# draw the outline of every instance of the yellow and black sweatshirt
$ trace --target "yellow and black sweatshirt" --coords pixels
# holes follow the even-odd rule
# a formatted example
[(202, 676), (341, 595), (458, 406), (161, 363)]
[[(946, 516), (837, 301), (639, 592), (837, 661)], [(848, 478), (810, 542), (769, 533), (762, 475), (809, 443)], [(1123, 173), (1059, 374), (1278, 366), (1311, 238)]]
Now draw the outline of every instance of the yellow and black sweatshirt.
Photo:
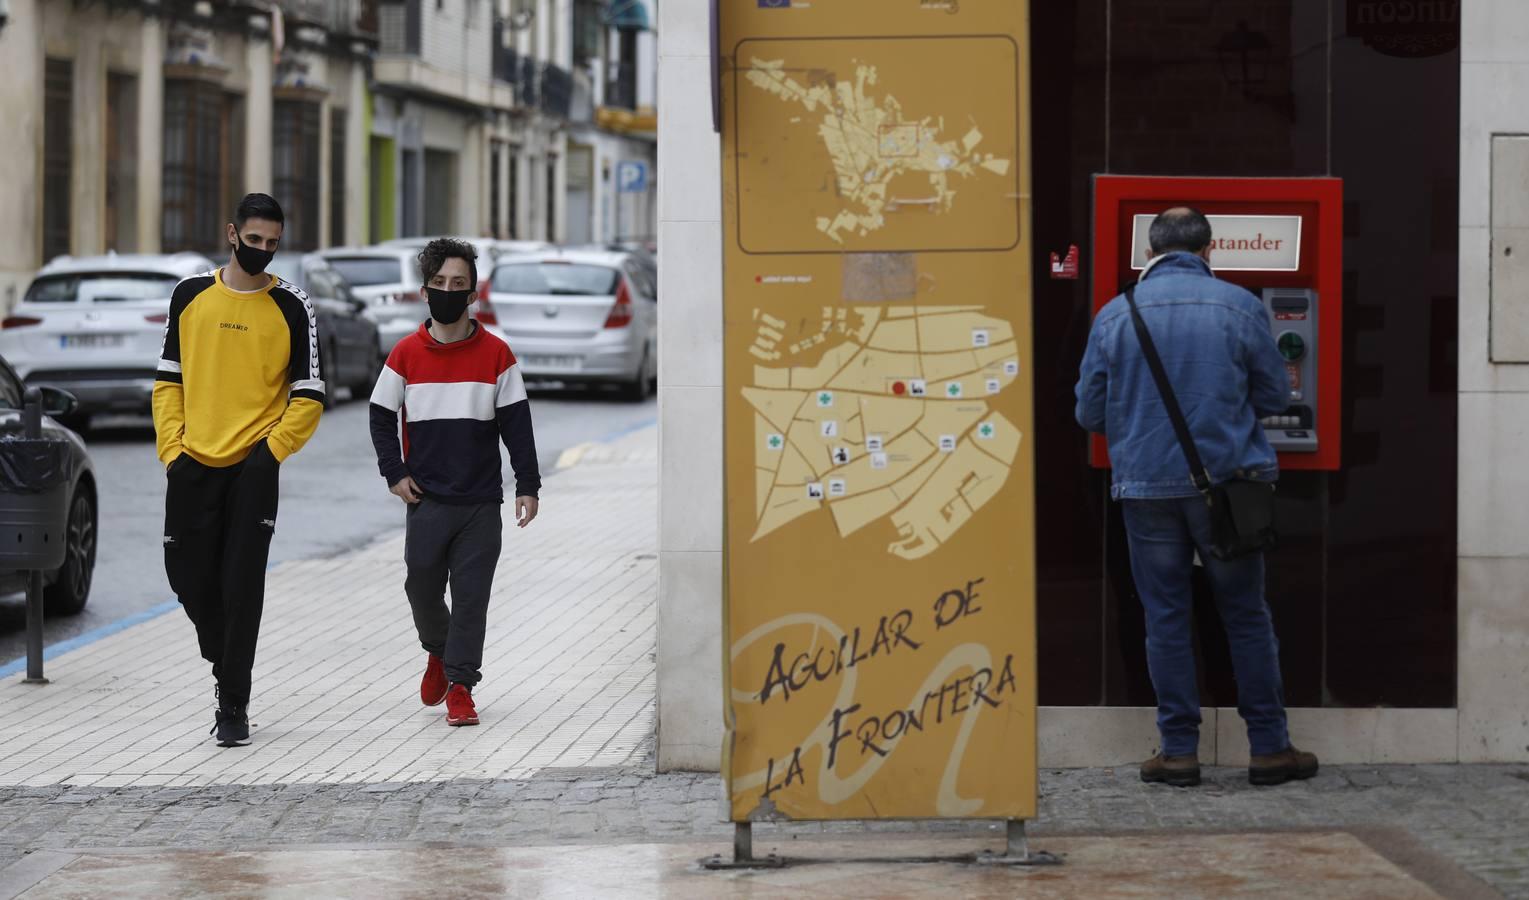
[(299, 450), (316, 431), (324, 399), (316, 316), (311, 302), (303, 291), (274, 275), (262, 291), (240, 292), (225, 285), (221, 269), (183, 279), (174, 289), (152, 401), (159, 459), (167, 466), (183, 452), (204, 466), (225, 467), (241, 462), (263, 438), (278, 462)]

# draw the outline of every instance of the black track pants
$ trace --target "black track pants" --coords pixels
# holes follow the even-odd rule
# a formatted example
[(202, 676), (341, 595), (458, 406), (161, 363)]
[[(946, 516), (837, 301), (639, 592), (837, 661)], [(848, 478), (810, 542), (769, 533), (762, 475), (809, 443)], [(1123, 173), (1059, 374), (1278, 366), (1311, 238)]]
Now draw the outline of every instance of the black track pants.
[(277, 514), (279, 490), (279, 465), (262, 440), (245, 461), (225, 468), (210, 468), (183, 454), (168, 469), (164, 547), (168, 581), (195, 627), (202, 657), (212, 663), (223, 705), (246, 705), (250, 697), (252, 672), (263, 605), (267, 560)]
[[(502, 504), (497, 502), (473, 505), (449, 505), (427, 498), (409, 507), (406, 520), (406, 592), (423, 649), (442, 658), (449, 681), (471, 687), (479, 683), (486, 632), (486, 617), (502, 539)], [(451, 598), (449, 610), (445, 598), (449, 581)]]

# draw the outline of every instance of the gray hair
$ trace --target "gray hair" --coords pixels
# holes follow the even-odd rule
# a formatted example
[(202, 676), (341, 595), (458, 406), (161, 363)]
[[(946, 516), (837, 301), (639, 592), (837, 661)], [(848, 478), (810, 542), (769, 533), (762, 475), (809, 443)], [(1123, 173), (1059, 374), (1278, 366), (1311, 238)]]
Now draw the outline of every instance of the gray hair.
[(1149, 244), (1154, 256), (1176, 251), (1199, 253), (1211, 244), (1212, 236), (1211, 226), (1205, 215), (1198, 210), (1190, 207), (1175, 207), (1164, 211), (1154, 218), (1149, 230)]

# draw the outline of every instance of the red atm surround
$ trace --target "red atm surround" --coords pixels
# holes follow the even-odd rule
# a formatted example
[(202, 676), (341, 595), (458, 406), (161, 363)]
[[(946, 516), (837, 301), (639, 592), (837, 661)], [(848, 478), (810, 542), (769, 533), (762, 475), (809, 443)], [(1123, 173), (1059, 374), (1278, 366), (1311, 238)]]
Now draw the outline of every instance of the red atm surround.
[[(1210, 261), (1217, 277), (1257, 292), (1260, 287), (1316, 289), (1318, 325), (1316, 429), (1319, 443), (1315, 452), (1281, 452), (1278, 459), (1283, 470), (1336, 470), (1340, 467), (1342, 306), (1342, 180), (1335, 178), (1246, 178), (1095, 175), (1094, 182), (1094, 241), (1092, 295), (1094, 314), (1137, 277), (1130, 267), (1133, 217), (1181, 205), (1192, 206), (1209, 215), (1301, 216), (1299, 264), (1295, 271), (1228, 271), (1216, 269), (1215, 251)], [(1110, 466), (1104, 438), (1094, 435), (1090, 462), (1101, 469)]]

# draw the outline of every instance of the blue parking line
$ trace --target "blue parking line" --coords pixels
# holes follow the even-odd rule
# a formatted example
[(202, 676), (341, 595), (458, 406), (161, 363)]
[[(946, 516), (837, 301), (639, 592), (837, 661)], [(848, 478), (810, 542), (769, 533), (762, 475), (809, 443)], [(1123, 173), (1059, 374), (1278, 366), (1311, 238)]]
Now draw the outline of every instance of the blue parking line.
[(641, 421), (604, 436), (596, 439), (595, 443), (609, 443), (636, 432), (647, 428), (656, 425), (658, 421), (656, 417)]
[[(44, 650), (45, 663), (71, 651), (86, 646), (134, 626), (161, 616), (179, 608), (180, 604), (175, 600), (170, 600), (61, 642), (49, 645)], [(27, 660), (24, 656), (0, 666), (0, 679), (25, 672)]]

